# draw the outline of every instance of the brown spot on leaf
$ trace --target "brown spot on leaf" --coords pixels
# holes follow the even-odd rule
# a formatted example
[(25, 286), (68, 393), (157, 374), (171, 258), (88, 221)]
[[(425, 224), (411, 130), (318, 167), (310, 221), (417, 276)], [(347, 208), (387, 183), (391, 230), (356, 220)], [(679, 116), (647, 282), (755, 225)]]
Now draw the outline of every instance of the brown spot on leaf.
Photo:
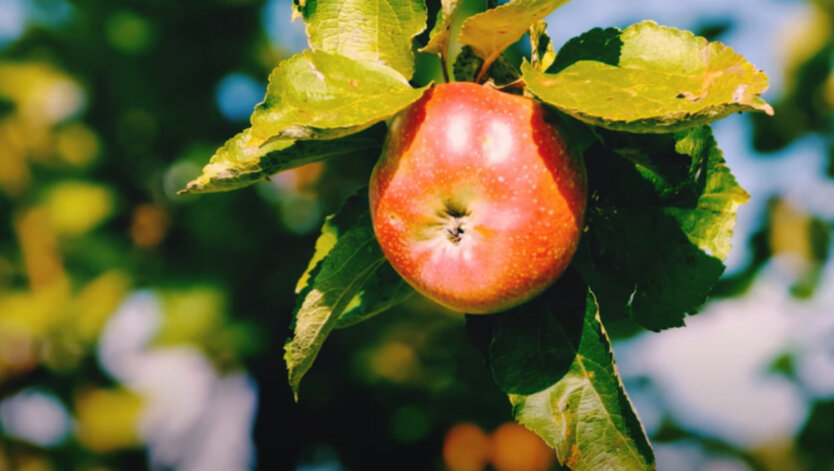
[(700, 100), (701, 98), (700, 96), (696, 95), (693, 93), (686, 91), (688, 92), (682, 92), (677, 95), (676, 98), (681, 99), (686, 99), (692, 102), (696, 102)]
[(576, 444), (572, 444), (571, 447), (570, 454), (565, 464), (569, 468), (573, 469), (577, 464), (580, 458), (580, 450)]

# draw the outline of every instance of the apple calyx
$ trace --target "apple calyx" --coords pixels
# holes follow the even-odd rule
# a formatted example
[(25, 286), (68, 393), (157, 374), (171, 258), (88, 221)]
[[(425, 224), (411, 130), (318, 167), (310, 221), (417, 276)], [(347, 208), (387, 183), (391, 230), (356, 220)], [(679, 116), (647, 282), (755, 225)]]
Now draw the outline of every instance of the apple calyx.
[(444, 221), (444, 228), (447, 239), (454, 244), (457, 244), (461, 242), (465, 231), (466, 220), (469, 213), (456, 207), (448, 200), (445, 204), (445, 209), (437, 215)]

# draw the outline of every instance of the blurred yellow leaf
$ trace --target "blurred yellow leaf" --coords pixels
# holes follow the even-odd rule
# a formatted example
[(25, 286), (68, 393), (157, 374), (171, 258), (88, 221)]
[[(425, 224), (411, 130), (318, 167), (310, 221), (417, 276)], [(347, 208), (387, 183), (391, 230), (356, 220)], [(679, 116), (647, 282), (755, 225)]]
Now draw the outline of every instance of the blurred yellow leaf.
[(811, 219), (807, 213), (794, 207), (785, 201), (780, 199), (771, 205), (771, 217), (773, 222), (771, 227), (770, 238), (772, 250), (775, 255), (791, 254), (802, 263), (809, 263), (813, 259), (810, 236), (810, 229)]
[(47, 458), (39, 456), (25, 456), (17, 459), (16, 464), (15, 471), (51, 471), (55, 469)]
[(29, 186), (31, 177), (26, 162), (25, 143), (23, 142), (24, 136), (12, 120), (8, 119), (0, 121), (0, 166), (0, 190), (11, 196), (18, 196)]
[(65, 320), (68, 315), (67, 305), (70, 299), (68, 285), (63, 283), (57, 283), (36, 291), (10, 293), (0, 298), (0, 333), (9, 333), (23, 334), (35, 337), (41, 337), (51, 332)]
[(77, 418), (76, 431), (78, 438), (82, 445), (95, 452), (106, 452), (138, 446), (141, 442), (138, 432), (138, 421), (143, 405), (141, 397), (126, 389), (93, 389), (82, 392), (76, 401), (76, 414)]
[(117, 308), (126, 295), (130, 286), (130, 277), (125, 273), (118, 270), (112, 270), (101, 275), (86, 285), (73, 300), (71, 309), (72, 315), (70, 319), (79, 340), (86, 343), (91, 343), (96, 340), (104, 324), (109, 317)]
[(58, 155), (62, 161), (73, 166), (80, 167), (85, 167), (94, 161), (98, 154), (100, 149), (99, 141), (97, 135), (87, 126), (79, 122), (75, 122), (59, 129), (56, 134), (56, 150)]
[(179, 345), (183, 344), (202, 345), (205, 339), (215, 333), (222, 326), (226, 305), (226, 301), (222, 292), (213, 287), (205, 286), (185, 290), (165, 292), (161, 294), (164, 318), (161, 328), (155, 340), (156, 345)]
[(801, 17), (787, 23), (789, 27), (781, 34), (778, 44), (786, 71), (785, 76), (785, 89), (790, 90), (800, 85), (795, 79), (800, 75), (796, 72), (802, 65), (806, 63), (825, 46), (831, 40), (832, 18), (822, 7), (810, 4)]
[(43, 199), (43, 204), (48, 215), (50, 223), (59, 236), (78, 236), (90, 231), (114, 213), (115, 205), (114, 196), (112, 190), (105, 186), (79, 181), (66, 181), (57, 184), (50, 188)]
[(6, 98), (14, 104), (16, 112), (27, 121), (45, 126), (58, 123), (80, 112), (84, 105), (85, 99), (83, 91), (77, 82), (51, 65), (44, 63), (21, 63), (8, 62), (0, 64), (0, 95)]
[(66, 283), (66, 278), (56, 236), (52, 224), (50, 212), (36, 207), (26, 211), (15, 220), (15, 227), (30, 286), (34, 291), (58, 283)]

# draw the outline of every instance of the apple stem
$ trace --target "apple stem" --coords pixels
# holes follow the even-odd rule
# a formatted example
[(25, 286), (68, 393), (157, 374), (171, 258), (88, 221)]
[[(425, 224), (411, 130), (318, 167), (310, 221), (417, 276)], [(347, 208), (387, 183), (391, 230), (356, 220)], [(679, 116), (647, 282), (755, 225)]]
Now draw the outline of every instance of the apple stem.
[(501, 90), (523, 90), (526, 84), (523, 79), (519, 78), (519, 79), (509, 83), (501, 85), (494, 85), (494, 88)]
[(476, 75), (475, 80), (476, 83), (482, 83), (484, 80), (486, 73), (491, 65), (492, 64), (492, 60), (488, 61), (485, 60), (481, 67)]
[(450, 77), (448, 69), (448, 65), (447, 54), (445, 50), (440, 52), (440, 56), (441, 66), (443, 77), (445, 83), (451, 83)]

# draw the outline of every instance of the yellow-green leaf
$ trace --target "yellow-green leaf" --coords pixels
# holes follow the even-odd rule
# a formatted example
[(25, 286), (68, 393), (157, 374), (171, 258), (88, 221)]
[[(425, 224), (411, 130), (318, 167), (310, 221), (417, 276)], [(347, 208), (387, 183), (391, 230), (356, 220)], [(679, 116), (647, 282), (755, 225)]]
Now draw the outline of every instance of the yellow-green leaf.
[(380, 151), (386, 127), (380, 124), (362, 132), (333, 140), (294, 141), (290, 140), (265, 140), (253, 137), (250, 133), (251, 128), (236, 135), (219, 148), (204, 168), (201, 175), (189, 183), (181, 193), (194, 194), (226, 191), (245, 187), (261, 180), (275, 173), (310, 163), (334, 157), (345, 157), (368, 153), (376, 154)]
[[(739, 111), (762, 111), (772, 115), (772, 108), (759, 96), (767, 89), (767, 76), (728, 47), (718, 42), (710, 42), (689, 32), (661, 26), (649, 20), (631, 26), (619, 33), (619, 41), (608, 41), (605, 56), (595, 60), (592, 49), (583, 50), (573, 62), (554, 74), (547, 74), (528, 64), (522, 64), (523, 76), (529, 90), (541, 100), (582, 121), (615, 130), (643, 133), (652, 132), (671, 132), (707, 123)], [(612, 46), (619, 49), (619, 60), (613, 65), (608, 57)], [(563, 63), (563, 50), (555, 61)], [(601, 31), (593, 29), (587, 36)]]
[(496, 58), (509, 46), (523, 36), (533, 24), (541, 20), (569, 0), (513, 0), (505, 4), (470, 17), (464, 22), (458, 39), (461, 44), (471, 46), (477, 55), (484, 59), (483, 72), (487, 69)]
[(315, 50), (337, 54), (357, 60), (385, 64), (397, 71), (405, 78), (410, 78), (414, 71), (414, 57), (412, 51), (412, 41), (415, 36), (425, 29), (427, 17), (425, 3), (420, 0), (312, 0), (300, 1), (296, 0), (294, 7), (294, 15), (300, 13), (306, 22), (310, 45)]
[(252, 127), (248, 134), (255, 139), (333, 139), (355, 133), (392, 116), (419, 98), (425, 89), (413, 89), (401, 75), (394, 70), (379, 63), (361, 62), (338, 55), (307, 50), (284, 61), (272, 72), (264, 101), (257, 106), (251, 118)]

